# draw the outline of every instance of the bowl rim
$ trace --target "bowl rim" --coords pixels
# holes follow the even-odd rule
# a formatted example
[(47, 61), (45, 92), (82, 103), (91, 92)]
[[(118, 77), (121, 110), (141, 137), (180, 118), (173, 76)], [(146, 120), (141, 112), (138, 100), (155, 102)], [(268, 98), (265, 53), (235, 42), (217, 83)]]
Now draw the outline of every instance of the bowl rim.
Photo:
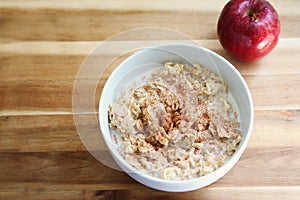
[[(109, 76), (103, 88), (100, 98), (98, 111), (98, 117), (100, 125), (100, 131), (107, 147), (109, 151), (113, 158), (117, 163), (125, 172), (131, 176), (134, 174), (146, 179), (159, 183), (166, 183), (174, 185), (195, 182), (195, 183), (203, 180), (210, 179), (215, 176), (218, 176), (218, 178), (210, 183), (206, 184), (205, 186), (210, 184), (214, 182), (225, 175), (238, 161), (244, 152), (246, 147), (248, 143), (252, 132), (254, 120), (254, 109), (252, 97), (249, 89), (244, 79), (238, 70), (227, 60), (223, 57), (213, 51), (201, 46), (193, 44), (182, 43), (176, 42), (166, 43), (147, 47), (136, 52), (124, 59), (113, 71)], [(135, 58), (139, 56), (146, 51), (152, 48), (164, 48), (170, 46), (183, 46), (207, 52), (209, 56), (213, 56), (217, 58), (233, 71), (235, 76), (241, 81), (243, 90), (245, 90), (246, 95), (249, 102), (249, 111), (250, 109), (249, 118), (249, 125), (248, 129), (244, 133), (244, 138), (239, 145), (237, 149), (231, 157), (221, 166), (212, 172), (204, 176), (202, 176), (185, 180), (167, 180), (155, 177), (139, 171), (132, 166), (120, 155), (119, 151), (115, 148), (116, 144), (114, 144), (110, 136), (110, 132), (105, 134), (105, 127), (108, 127), (108, 124), (105, 124), (101, 116), (108, 116), (103, 114), (103, 110), (101, 107), (106, 92), (110, 90), (109, 87), (110, 87), (111, 77), (115, 76), (118, 72), (126, 63)], [(147, 185), (148, 186), (157, 189), (164, 190), (161, 188), (157, 188)], [(184, 191), (191, 191), (189, 190), (181, 190)]]

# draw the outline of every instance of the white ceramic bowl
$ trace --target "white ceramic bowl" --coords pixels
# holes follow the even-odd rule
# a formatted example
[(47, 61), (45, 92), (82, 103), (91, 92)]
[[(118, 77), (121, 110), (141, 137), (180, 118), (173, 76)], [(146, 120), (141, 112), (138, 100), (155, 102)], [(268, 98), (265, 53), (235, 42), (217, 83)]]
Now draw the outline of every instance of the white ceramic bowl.
[[(112, 156), (118, 165), (133, 178), (137, 181), (149, 187), (163, 191), (178, 192), (190, 191), (204, 187), (216, 181), (226, 174), (238, 161), (245, 149), (251, 134), (254, 116), (253, 105), (250, 92), (243, 78), (233, 65), (217, 54), (207, 49), (195, 45), (179, 43), (165, 44), (144, 49), (132, 55), (122, 62), (113, 72), (107, 81), (103, 89), (100, 100), (99, 109), (100, 128), (105, 142)], [(111, 136), (111, 131), (108, 125), (108, 107), (114, 100), (115, 94), (120, 91), (120, 86), (131, 81), (134, 78), (150, 71), (153, 66), (159, 65), (150, 63), (158, 63), (163, 64), (167, 61), (177, 61), (193, 63), (198, 63), (203, 66), (222, 76), (227, 84), (232, 95), (235, 100), (240, 116), (241, 123), (242, 139), (237, 150), (225, 164), (211, 173), (202, 177), (180, 181), (170, 181), (157, 178), (139, 172), (125, 161), (120, 155), (118, 151), (117, 146)]]

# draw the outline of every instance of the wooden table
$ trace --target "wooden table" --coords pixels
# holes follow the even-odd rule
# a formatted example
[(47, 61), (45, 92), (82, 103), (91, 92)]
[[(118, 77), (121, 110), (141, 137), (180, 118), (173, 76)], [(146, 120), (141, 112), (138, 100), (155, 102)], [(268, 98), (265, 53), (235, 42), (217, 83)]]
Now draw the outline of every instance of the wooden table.
[[(29, 0), (0, 1), (0, 199), (161, 199), (299, 199), (300, 193), (300, 56), (300, 0), (270, 0), (279, 13), (281, 21), (281, 38), (275, 49), (262, 60), (249, 64), (245, 64), (234, 60), (224, 52), (217, 39), (216, 24), (220, 11), (225, 4), (225, 0), (151, 1), (107, 1), (53, 0), (49, 1)], [(73, 120), (72, 103), (73, 87), (77, 72), (85, 58), (98, 43), (122, 31), (151, 26), (167, 28), (181, 32), (194, 39), (197, 43), (222, 55), (235, 65), (245, 79), (252, 93), (255, 109), (255, 122), (251, 138), (244, 154), (236, 166), (227, 174), (217, 182), (205, 188), (192, 192), (176, 194), (162, 192), (150, 189), (136, 182), (124, 173), (107, 167), (94, 158), (85, 148), (79, 137)], [(108, 52), (99, 56), (103, 59), (112, 52)], [(114, 41), (114, 45), (123, 45), (122, 41)], [(137, 38), (135, 42), (146, 42)], [(98, 123), (89, 125), (97, 128)], [(89, 115), (97, 115), (96, 111)]]

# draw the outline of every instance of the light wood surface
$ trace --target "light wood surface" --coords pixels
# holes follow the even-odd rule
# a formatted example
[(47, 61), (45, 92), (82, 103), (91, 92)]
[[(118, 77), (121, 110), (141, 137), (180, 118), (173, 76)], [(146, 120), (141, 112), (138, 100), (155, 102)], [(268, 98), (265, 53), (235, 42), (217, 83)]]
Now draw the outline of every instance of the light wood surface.
[[(300, 1), (289, 0), (285, 1), (270, 0), (279, 13), (281, 22), (281, 37), (277, 46), (270, 54), (261, 60), (248, 64), (233, 60), (221, 47), (216, 34), (216, 24), (220, 11), (227, 1), (194, 0), (182, 1), (177, 0), (155, 1), (120, 0), (114, 1), (76, 1), (0, 0), (0, 199), (273, 199), (298, 199), (300, 195), (300, 58)], [(79, 113), (74, 113), (72, 109), (72, 96), (77, 73), (86, 56), (101, 42), (114, 35), (126, 30), (152, 26), (171, 29), (184, 33), (200, 45), (208, 48), (223, 56), (236, 66), (246, 80), (252, 94), (255, 110), (255, 118), (252, 136), (244, 154), (235, 167), (221, 179), (208, 187), (191, 192), (176, 194), (157, 191), (146, 187), (136, 182), (123, 172), (109, 168), (94, 158), (86, 149), (77, 132), (74, 120)], [(127, 56), (120, 56), (120, 50), (130, 48), (135, 44), (147, 45), (156, 42), (137, 35), (133, 40), (110, 41), (110, 48), (98, 56), (100, 68), (111, 57), (118, 58), (105, 73), (97, 88), (95, 101), (99, 102), (99, 95), (105, 81), (113, 69)], [(98, 124), (87, 120), (86, 128), (97, 128)], [(98, 116), (96, 111), (86, 116)], [(96, 80), (90, 80), (87, 84), (93, 84)]]

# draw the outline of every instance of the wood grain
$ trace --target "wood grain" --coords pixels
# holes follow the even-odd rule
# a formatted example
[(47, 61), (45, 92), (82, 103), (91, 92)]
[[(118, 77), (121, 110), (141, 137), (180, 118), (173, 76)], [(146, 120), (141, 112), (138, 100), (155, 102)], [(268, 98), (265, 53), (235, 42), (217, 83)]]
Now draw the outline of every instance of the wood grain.
[[(17, 43), (2, 44), (0, 60), (1, 65), (0, 70), (0, 88), (4, 98), (0, 98), (1, 115), (5, 115), (5, 111), (13, 112), (33, 111), (54, 111), (71, 112), (73, 87), (77, 72), (89, 51), (98, 44), (96, 43), (54, 43), (35, 42), (31, 43)], [(267, 57), (251, 66), (231, 60), (244, 76), (248, 84), (251, 91), (256, 109), (300, 109), (300, 91), (292, 89), (294, 85), (299, 85), (300, 77), (300, 69), (295, 63), (299, 62), (300, 57), (296, 55), (300, 48), (300, 42), (296, 43), (293, 48), (289, 48), (292, 44), (294, 40), (282, 40), (269, 58)], [(120, 50), (117, 50), (116, 45), (120, 45), (119, 42), (111, 42), (111, 49), (108, 49), (105, 55), (99, 55), (99, 66), (103, 68), (106, 61), (114, 57), (118, 58), (115, 62), (103, 76), (105, 81), (111, 72), (125, 57), (118, 57)], [(226, 55), (216, 41), (203, 42), (199, 41), (217, 52)], [(286, 65), (280, 62), (274, 61), (272, 57), (282, 55), (283, 60), (293, 60)], [(92, 70), (89, 76), (91, 79), (90, 85), (95, 85), (99, 77), (95, 77), (95, 74)], [(130, 42), (121, 43), (124, 49), (130, 47)], [(40, 49), (44, 46), (49, 46), (46, 50), (41, 52)], [(100, 93), (96, 93), (97, 101)], [(98, 87), (102, 87), (103, 81)], [(141, 41), (141, 46), (145, 43)]]
[[(47, 188), (28, 189), (26, 188), (19, 188), (17, 189), (9, 189), (1, 190), (0, 188), (0, 199), (7, 199), (22, 200), (26, 199), (35, 200), (50, 200), (55, 198), (55, 200), (83, 200), (81, 199), (89, 200), (96, 199), (96, 198), (100, 199), (100, 192), (98, 196), (97, 194), (96, 196), (96, 192), (91, 191), (77, 190), (55, 190)], [(108, 195), (107, 193), (106, 196)]]
[[(0, 43), (0, 78), (6, 80), (13, 79), (27, 79), (31, 78), (38, 79), (52, 78), (69, 79), (74, 77), (84, 60), (97, 45), (101, 45), (101, 42), (52, 42), (40, 41), (38, 42), (18, 42)], [(300, 74), (300, 69), (298, 65), (300, 58), (297, 53), (300, 51), (300, 38), (289, 39), (285, 38), (279, 40), (278, 44), (270, 54), (262, 59), (253, 63), (242, 63), (231, 58), (224, 50), (221, 46), (218, 40), (194, 40), (198, 44), (212, 50), (228, 59), (243, 75), (257, 75)], [(105, 41), (106, 45), (105, 51), (99, 52), (99, 66), (101, 66), (102, 60), (111, 57), (117, 58), (129, 49), (133, 49), (137, 46), (149, 46), (164, 42), (173, 42), (171, 41)], [(274, 57), (280, 57), (280, 60), (274, 59)]]
[[(157, 27), (173, 29), (182, 32), (195, 39), (214, 39), (217, 37), (216, 32), (216, 25), (221, 9), (226, 3), (220, 0), (212, 2), (207, 0), (203, 1), (191, 1), (191, 3), (185, 3), (179, 0), (162, 2), (158, 1), (152, 2), (145, 1), (141, 2), (136, 1), (124, 3), (120, 1), (114, 2), (104, 1), (100, 3), (96, 1), (92, 1), (84, 5), (78, 0), (73, 3), (56, 1), (52, 2), (42, 1), (17, 1), (9, 2), (5, 1), (0, 4), (1, 11), (0, 14), (1, 27), (0, 38), (5, 41), (22, 40), (83, 41), (99, 41), (125, 30), (144, 27)], [(280, 16), (281, 22), (281, 37), (288, 38), (297, 37), (300, 31), (299, 26), (295, 26), (300, 19), (296, 8), (300, 6), (298, 1), (272, 1)]]
[[(178, 200), (182, 199), (199, 200), (211, 200), (215, 199), (232, 200), (237, 200), (246, 197), (250, 200), (264, 199), (271, 198), (275, 200), (281, 200), (282, 198), (297, 199), (300, 193), (299, 188), (290, 188), (288, 189), (284, 188), (280, 188), (276, 189), (272, 187), (266, 188), (255, 188), (248, 187), (244, 188), (238, 188), (240, 189), (232, 188), (205, 188), (201, 190), (185, 193), (168, 193), (156, 191), (141, 190), (119, 191), (114, 191), (112, 192), (108, 191), (104, 192), (100, 192), (100, 196), (104, 195), (109, 197), (113, 197), (116, 199), (134, 199), (132, 200), (139, 199), (161, 199)], [(144, 196), (145, 192), (149, 194), (149, 196)], [(98, 193), (96, 193), (94, 198), (96, 198)]]
[(250, 187), (235, 189), (237, 188), (206, 188), (196, 191), (181, 193), (168, 193), (149, 189), (117, 190), (98, 190), (94, 191), (90, 190), (64, 190), (44, 189), (40, 188), (36, 189), (9, 189), (2, 191), (0, 189), (0, 198), (5, 199), (13, 199), (17, 200), (24, 199), (24, 196), (32, 200), (49, 200), (54, 198), (57, 200), (83, 200), (81, 199), (90, 200), (102, 200), (106, 199), (123, 200), (149, 200), (155, 199), (178, 200), (182, 199), (199, 200), (211, 200), (215, 199), (232, 200), (238, 200), (247, 196), (249, 200), (265, 199), (271, 197), (275, 200), (280, 200), (287, 197), (290, 200), (294, 200), (298, 199), (300, 192), (299, 188), (295, 187), (288, 188), (284, 187), (280, 188), (268, 187), (264, 188)]
[[(72, 109), (73, 81), (55, 80), (28, 80), (6, 81), (0, 80), (0, 87), (3, 98), (0, 99), (0, 115), (4, 115), (8, 114), (12, 111), (15, 113), (19, 111), (62, 111), (71, 113)], [(277, 109), (300, 109), (300, 91), (293, 88), (293, 86), (300, 84), (300, 74), (295, 75), (282, 75), (270, 76), (266, 75), (256, 76), (244, 76), (251, 92), (256, 110)], [(90, 80), (82, 87), (97, 87), (97, 80)], [(100, 93), (95, 93), (97, 99), (95, 102), (95, 113), (97, 107)], [(99, 87), (103, 87), (102, 83)]]
[[(55, 9), (62, 10), (60, 9), (71, 10), (144, 10), (148, 11), (157, 10), (171, 10), (186, 11), (194, 10), (199, 11), (208, 10), (220, 10), (227, 2), (223, 0), (216, 0), (213, 2), (208, 0), (204, 0), (200, 2), (197, 0), (189, 0), (188, 3), (183, 1), (175, 0), (167, 0), (163, 1), (157, 0), (153, 0), (150, 2), (146, 0), (138, 0), (140, 1), (131, 0), (127, 1), (119, 0), (109, 1), (111, 0), (103, 0), (100, 2), (96, 0), (89, 0), (84, 3), (79, 0), (67, 0), (63, 1), (57, 0), (48, 1), (30, 0), (19, 0), (9, 1), (1, 0), (0, 5), (2, 8), (6, 8), (33, 9)], [(271, 4), (278, 9), (280, 13), (287, 15), (288, 14), (294, 14), (298, 11), (295, 7), (300, 3), (294, 1), (290, 1), (270, 0)], [(294, 9), (289, 7), (294, 4)]]
[[(37, 116), (22, 116), (0, 117), (1, 127), (6, 127), (0, 131), (1, 148), (0, 155), (1, 160), (0, 171), (0, 176), (1, 188), (38, 187), (48, 187), (68, 189), (82, 188), (90, 190), (127, 189), (132, 189), (138, 187), (145, 188), (136, 183), (125, 174), (109, 168), (102, 164), (86, 152), (78, 137), (73, 124), (72, 115), (64, 116)], [(280, 186), (283, 182), (285, 186), (291, 185), (291, 186), (300, 184), (300, 163), (299, 156), (300, 150), (298, 146), (299, 136), (299, 128), (300, 112), (294, 111), (256, 111), (256, 121), (253, 133), (247, 149), (239, 162), (230, 173), (209, 188), (237, 187), (263, 187), (265, 184), (271, 187)], [(64, 179), (60, 180), (63, 173)], [(264, 195), (264, 190), (260, 195)], [(255, 172), (254, 180), (252, 177)], [(291, 131), (286, 132), (287, 129)]]
[[(141, 11), (137, 10), (125, 11), (107, 11), (103, 10), (99, 11), (95, 10), (85, 11), (75, 10), (60, 12), (56, 10), (25, 10), (1, 9), (0, 19), (3, 23), (2, 24), (3, 31), (1, 31), (0, 36), (4, 41), (23, 40), (39, 40), (76, 41), (80, 40), (87, 41), (99, 41), (104, 40), (113, 35), (131, 29), (145, 27), (157, 27), (173, 29), (184, 33), (190, 36), (198, 36), (195, 38), (217, 38), (215, 30), (205, 28), (205, 24), (209, 24), (211, 27), (216, 26), (216, 21), (218, 17), (218, 13), (202, 13), (201, 16), (196, 12), (189, 11), (181, 13), (174, 11)], [(206, 23), (204, 24), (198, 23), (199, 18), (206, 18)], [(159, 18), (154, 16), (160, 16)]]
[[(300, 36), (299, 15), (300, 1), (290, 0), (269, 0), (279, 13), (281, 24), (280, 39), (276, 47), (268, 56), (254, 63), (242, 63), (229, 56), (223, 49), (217, 39), (216, 26), (221, 9), (226, 4), (227, 0), (192, 0), (184, 1), (176, 0), (154, 1), (138, 0), (90, 0), (86, 1), (76, 0), (53, 0), (49, 1), (29, 0), (0, 1), (0, 159), (0, 199), (97, 199), (234, 199), (293, 199), (298, 199), (300, 195), (300, 91), (297, 87), (300, 83)], [(96, 118), (100, 92), (106, 80), (117, 65), (134, 51), (127, 53), (128, 50), (165, 42), (180, 42), (176, 34), (157, 35), (149, 33), (145, 34), (134, 33), (126, 37), (117, 37), (113, 40), (107, 41), (112, 36), (126, 30), (145, 27), (154, 27), (178, 31), (193, 39), (197, 44), (212, 50), (225, 57), (240, 71), (249, 86), (253, 97), (255, 109), (255, 121), (250, 141), (241, 159), (233, 169), (216, 183), (202, 189), (185, 193), (167, 193), (151, 189), (136, 182), (125, 173), (108, 167), (100, 162), (89, 153), (81, 140), (75, 125), (74, 119), (84, 119), (83, 128), (87, 133), (100, 134), (98, 122)], [(75, 114), (72, 109), (72, 95), (83, 95), (73, 91), (75, 81), (86, 81), (82, 88), (88, 90), (97, 86), (95, 93), (95, 110), (87, 114)], [(86, 57), (105, 39), (105, 50), (97, 53), (94, 61), (102, 70), (108, 61), (115, 57), (114, 61), (105, 72), (102, 79), (98, 82), (98, 69), (93, 69), (79, 78), (77, 73)], [(103, 147), (98, 153), (102, 155), (109, 155)], [(98, 140), (94, 140), (92, 144), (98, 144)]]
[[(0, 184), (1, 188), (13, 188), (28, 184), (33, 187), (49, 187), (67, 189), (78, 189), (82, 188), (92, 190), (125, 189), (146, 188), (132, 179), (124, 172), (120, 172), (105, 166), (92, 157), (88, 152), (48, 152), (26, 153), (17, 153), (1, 152), (0, 179)], [(247, 149), (241, 159), (232, 170), (217, 182), (210, 186), (211, 188), (228, 187), (246, 187), (281, 186), (284, 182), (284, 186), (292, 186), (299, 185), (300, 181), (300, 157), (299, 159), (300, 148), (283, 147), (281, 148), (263, 148)]]
[[(86, 150), (79, 137), (71, 114), (65, 115), (42, 115), (38, 113), (37, 115), (27, 115), (5, 116), (0, 117), (0, 146), (0, 152), (32, 152), (81, 151), (85, 151)], [(265, 148), (270, 147), (276, 147), (280, 148), (285, 147), (296, 147), (299, 145), (300, 137), (300, 110), (288, 110), (266, 111), (255, 111), (255, 120), (252, 135), (247, 148), (256, 148), (261, 147)], [(92, 127), (96, 127), (96, 131), (99, 130), (98, 121), (89, 120), (90, 118), (86, 117), (84, 128), (87, 130)]]
[[(0, 126), (2, 127), (0, 130), (0, 144), (1, 152), (37, 152), (60, 151), (84, 151), (85, 149), (76, 131), (72, 115), (35, 115), (31, 116), (8, 116), (0, 118)], [(87, 127), (92, 126), (91, 123), (87, 123)]]

